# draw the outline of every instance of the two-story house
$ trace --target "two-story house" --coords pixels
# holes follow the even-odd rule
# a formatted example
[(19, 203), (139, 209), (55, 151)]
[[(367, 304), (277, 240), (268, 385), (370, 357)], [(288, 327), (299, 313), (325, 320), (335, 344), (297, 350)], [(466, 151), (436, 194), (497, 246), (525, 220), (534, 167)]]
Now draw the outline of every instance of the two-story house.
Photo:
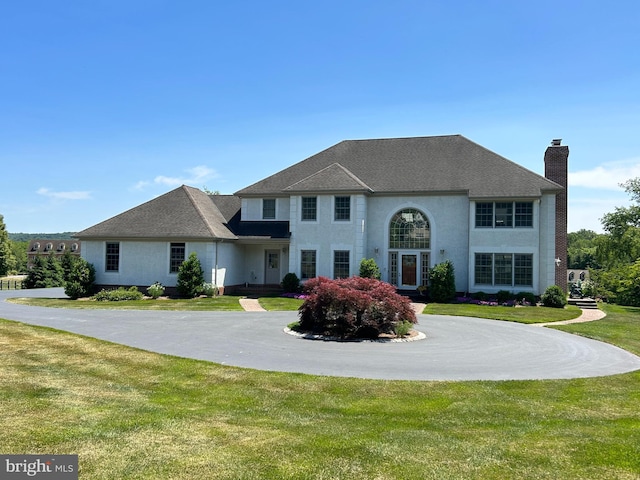
[(244, 285), (277, 285), (288, 271), (296, 273), (303, 281), (316, 276), (345, 277), (358, 274), (361, 258), (374, 258), (382, 273), (382, 279), (406, 291), (427, 283), (429, 268), (448, 259), (454, 264), (458, 292), (528, 291), (537, 294), (566, 278), (566, 187), (568, 148), (555, 139), (545, 154), (545, 178), (459, 135), (445, 136), (344, 141), (231, 195), (210, 195), (186, 185), (76, 234), (83, 242), (83, 257), (96, 267), (98, 284), (105, 286), (132, 285), (147, 286), (156, 281), (175, 287), (179, 264), (193, 251), (197, 253), (209, 280), (228, 292)]

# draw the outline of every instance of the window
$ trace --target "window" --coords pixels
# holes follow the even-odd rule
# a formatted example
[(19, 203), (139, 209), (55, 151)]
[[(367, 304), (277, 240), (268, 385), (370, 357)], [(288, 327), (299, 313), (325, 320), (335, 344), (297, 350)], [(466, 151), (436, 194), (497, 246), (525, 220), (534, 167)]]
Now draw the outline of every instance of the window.
[(475, 223), (476, 228), (529, 228), (533, 227), (533, 202), (476, 202)]
[(301, 221), (317, 221), (317, 197), (302, 197), (302, 208)]
[(276, 219), (276, 199), (263, 199), (262, 208), (262, 219)]
[(181, 265), (185, 261), (186, 255), (185, 257), (186, 251), (185, 243), (170, 243), (170, 273), (178, 273)]
[(507, 203), (501, 202), (495, 204), (495, 226), (498, 228), (502, 228), (507, 227), (509, 228), (513, 227), (513, 203)]
[(514, 285), (533, 286), (533, 255), (529, 254), (514, 254)]
[(492, 268), (492, 254), (478, 253), (475, 256), (475, 284), (485, 284), (490, 285), (493, 283)]
[(493, 203), (476, 203), (476, 227), (493, 227)]
[(314, 278), (316, 277), (316, 250), (301, 250), (301, 279), (304, 280)]
[(115, 272), (119, 271), (119, 248), (120, 244), (117, 242), (107, 242), (106, 247), (105, 270), (108, 272)]
[(390, 252), (389, 257), (389, 268), (390, 272), (389, 274), (390, 278), (389, 279), (389, 283), (397, 287), (398, 281), (398, 252)]
[(533, 202), (515, 202), (515, 227), (533, 227)]
[(350, 212), (351, 200), (350, 196), (336, 196), (334, 200), (334, 221), (350, 221)]
[(475, 284), (480, 285), (511, 286), (533, 286), (533, 255), (529, 254), (475, 253)]
[(348, 278), (350, 275), (350, 252), (347, 250), (335, 250), (334, 253), (334, 278)]
[(494, 285), (512, 285), (512, 254), (494, 254)]
[(429, 275), (429, 253), (425, 252), (421, 253), (421, 285), (428, 285)]
[(424, 213), (416, 209), (405, 209), (395, 214), (391, 220), (390, 225), (390, 231), (389, 248), (404, 249), (426, 249), (430, 248), (430, 228), (429, 223)]

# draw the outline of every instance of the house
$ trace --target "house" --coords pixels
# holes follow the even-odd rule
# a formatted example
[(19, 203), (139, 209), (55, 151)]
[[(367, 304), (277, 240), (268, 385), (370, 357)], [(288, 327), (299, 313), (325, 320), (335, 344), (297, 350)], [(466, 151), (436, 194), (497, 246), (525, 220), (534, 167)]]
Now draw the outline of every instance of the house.
[(30, 270), (33, 267), (36, 257), (40, 256), (44, 256), (45, 260), (52, 253), (59, 261), (67, 251), (72, 255), (79, 257), (81, 256), (81, 242), (77, 240), (43, 239), (31, 239), (27, 247), (27, 266)]
[(288, 271), (296, 273), (303, 281), (316, 276), (343, 277), (358, 274), (361, 258), (374, 258), (382, 272), (382, 279), (402, 290), (412, 290), (427, 283), (429, 268), (448, 259), (454, 264), (457, 290), (463, 292), (525, 291), (540, 294), (551, 284), (566, 285), (566, 188), (568, 148), (555, 139), (545, 152), (545, 178), (459, 135), (343, 141), (231, 195), (210, 195), (185, 185), (76, 234), (83, 243), (83, 257), (95, 266), (97, 283), (103, 286), (133, 285), (146, 286), (158, 281), (169, 287), (175, 286), (180, 263), (195, 251), (205, 270), (205, 278), (228, 293), (246, 285), (277, 285)]

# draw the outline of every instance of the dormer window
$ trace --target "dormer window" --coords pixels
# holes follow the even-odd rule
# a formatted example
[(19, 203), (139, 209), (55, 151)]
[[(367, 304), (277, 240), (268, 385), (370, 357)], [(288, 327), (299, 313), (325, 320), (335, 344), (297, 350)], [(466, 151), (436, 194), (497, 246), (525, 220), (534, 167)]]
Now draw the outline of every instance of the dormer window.
[(60, 243), (58, 247), (58, 251), (64, 251), (66, 247), (67, 246), (63, 243)]
[(53, 248), (53, 244), (51, 243), (47, 243), (45, 247), (45, 251), (51, 251)]
[(272, 220), (276, 218), (276, 199), (263, 199), (262, 204), (262, 219), (267, 220)]

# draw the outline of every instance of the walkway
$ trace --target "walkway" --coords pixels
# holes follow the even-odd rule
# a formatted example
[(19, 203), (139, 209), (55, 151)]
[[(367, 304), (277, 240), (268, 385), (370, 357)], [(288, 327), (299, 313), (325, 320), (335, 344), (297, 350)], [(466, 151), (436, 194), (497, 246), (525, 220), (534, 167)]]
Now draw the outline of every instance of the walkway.
[(342, 343), (307, 340), (285, 334), (283, 328), (297, 319), (297, 312), (195, 312), (56, 309), (24, 306), (5, 302), (5, 298), (17, 296), (63, 297), (62, 289), (0, 291), (0, 317), (30, 324), (46, 326), (155, 352), (262, 370), (377, 379), (426, 380), (490, 380), (563, 379), (611, 375), (640, 369), (640, 357), (608, 344), (547, 328), (484, 319), (420, 314), (416, 329), (426, 334), (426, 340), (404, 343), (353, 342)]

